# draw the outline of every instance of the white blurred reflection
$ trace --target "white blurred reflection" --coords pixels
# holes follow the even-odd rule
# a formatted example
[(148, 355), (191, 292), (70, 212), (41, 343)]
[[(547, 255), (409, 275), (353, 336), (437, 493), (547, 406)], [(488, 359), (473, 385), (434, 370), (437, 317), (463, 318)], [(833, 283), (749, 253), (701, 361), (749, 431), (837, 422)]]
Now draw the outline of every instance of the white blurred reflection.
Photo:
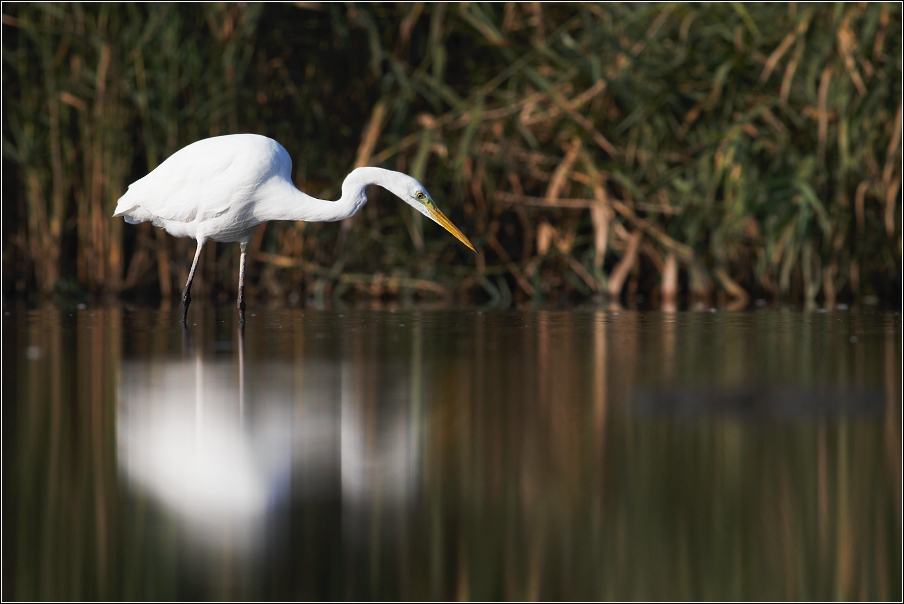
[[(197, 352), (193, 360), (157, 360), (122, 363), (117, 429), (119, 466), (132, 486), (161, 503), (180, 523), (186, 536), (201, 544), (249, 552), (257, 551), (269, 530), (280, 529), (290, 500), (341, 499), (348, 520), (376, 502), (379, 508), (401, 504), (412, 496), (417, 482), (419, 440), (417, 426), (409, 415), (408, 373), (401, 371), (391, 384), (380, 384), (370, 372), (358, 370), (361, 360), (336, 362), (248, 363), (239, 349), (234, 359), (208, 358)], [(342, 531), (347, 535), (366, 529), (354, 522)]]
[(291, 466), (291, 403), (293, 382), (290, 366), (268, 366), (267, 388), (245, 401), (237, 362), (204, 360), (199, 354), (194, 360), (123, 364), (117, 424), (119, 465), (133, 484), (167, 506), (185, 525), (189, 536), (216, 543), (227, 543), (240, 548), (253, 547), (260, 536), (267, 513), (288, 491)]
[[(352, 363), (345, 362), (342, 368), (341, 408), (342, 412), (341, 438), (342, 488), (344, 505), (352, 505), (378, 499), (384, 505), (396, 505), (404, 503), (413, 495), (416, 484), (419, 447), (419, 433), (408, 413), (408, 386), (404, 378), (393, 384), (380, 398), (373, 388), (362, 387), (362, 378)], [(380, 417), (368, 421), (367, 410), (377, 408)], [(389, 375), (404, 376), (404, 371), (387, 371)]]

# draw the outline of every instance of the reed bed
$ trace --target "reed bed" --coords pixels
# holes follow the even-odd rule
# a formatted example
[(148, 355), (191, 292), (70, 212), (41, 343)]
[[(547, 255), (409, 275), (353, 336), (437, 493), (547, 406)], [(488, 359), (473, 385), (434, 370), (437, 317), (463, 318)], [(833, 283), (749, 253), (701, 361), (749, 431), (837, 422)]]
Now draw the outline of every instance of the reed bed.
[[(251, 244), (250, 296), (280, 302), (373, 299), (453, 300), (498, 305), (603, 301), (748, 305), (755, 298), (814, 306), (846, 301), (900, 304), (902, 241), (901, 182), (901, 10), (899, 4), (674, 5), (419, 4), (406, 5), (3, 5), (4, 142), (3, 287), (9, 294), (172, 299), (187, 275), (194, 242), (174, 239), (147, 225), (127, 227), (109, 217), (124, 189), (183, 145), (210, 135), (253, 131), (279, 139), (293, 156), (295, 184), (313, 195), (337, 198), (342, 178), (353, 165), (378, 165), (408, 172), (424, 182), (442, 207), (478, 247), (477, 258), (384, 193), (343, 224), (274, 223), (258, 229)], [(212, 246), (201, 263), (200, 294), (230, 299), (235, 293), (237, 246)]]

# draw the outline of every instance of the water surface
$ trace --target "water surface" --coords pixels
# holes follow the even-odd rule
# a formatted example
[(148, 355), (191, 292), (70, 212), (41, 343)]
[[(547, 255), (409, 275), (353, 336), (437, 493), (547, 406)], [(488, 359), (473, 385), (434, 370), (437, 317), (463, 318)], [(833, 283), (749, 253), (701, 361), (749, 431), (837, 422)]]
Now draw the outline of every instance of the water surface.
[(604, 311), (254, 310), (240, 332), (234, 308), (193, 305), (185, 331), (176, 312), (115, 308), (4, 310), (3, 321), (3, 599), (516, 599), (581, 600), (618, 599), (901, 599), (901, 316), (894, 314), (766, 312), (645, 313)]

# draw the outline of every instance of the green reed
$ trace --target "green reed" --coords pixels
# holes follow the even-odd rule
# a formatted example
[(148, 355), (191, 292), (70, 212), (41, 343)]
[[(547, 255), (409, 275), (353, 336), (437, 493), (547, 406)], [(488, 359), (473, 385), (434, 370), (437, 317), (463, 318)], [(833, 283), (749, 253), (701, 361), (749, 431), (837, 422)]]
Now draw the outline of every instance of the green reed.
[[(249, 130), (280, 139), (295, 160), (295, 183), (314, 195), (338, 197), (340, 180), (353, 165), (367, 163), (408, 171), (423, 180), (443, 208), (479, 248), (477, 259), (384, 197), (342, 225), (279, 223), (259, 229), (251, 244), (251, 291), (271, 299), (406, 296), (501, 303), (573, 302), (600, 295), (633, 302), (637, 295), (746, 305), (753, 296), (813, 305), (878, 296), (893, 304), (901, 265), (901, 10), (897, 4), (783, 5), (539, 5), (509, 4), (321, 6), (18, 5), (4, 6), (4, 161), (16, 206), (4, 231), (4, 285), (22, 291), (152, 294), (158, 288), (166, 301), (185, 279), (193, 245), (146, 226), (126, 228), (108, 217), (125, 187), (183, 145), (206, 136)], [(202, 262), (201, 284), (216, 283), (231, 298), (237, 271), (235, 246), (218, 246)]]

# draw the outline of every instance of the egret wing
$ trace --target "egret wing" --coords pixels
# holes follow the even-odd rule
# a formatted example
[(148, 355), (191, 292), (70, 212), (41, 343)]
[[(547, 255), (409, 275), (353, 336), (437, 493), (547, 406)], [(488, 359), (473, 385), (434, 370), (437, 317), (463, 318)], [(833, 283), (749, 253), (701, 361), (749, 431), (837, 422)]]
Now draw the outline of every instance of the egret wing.
[(258, 180), (261, 169), (259, 157), (248, 146), (223, 144), (227, 142), (214, 138), (200, 141), (184, 148), (171, 156), (148, 175), (132, 184), (125, 195), (120, 198), (114, 216), (125, 216), (137, 221), (156, 220), (187, 222), (212, 218), (235, 208), (236, 201), (245, 198), (247, 193)]

